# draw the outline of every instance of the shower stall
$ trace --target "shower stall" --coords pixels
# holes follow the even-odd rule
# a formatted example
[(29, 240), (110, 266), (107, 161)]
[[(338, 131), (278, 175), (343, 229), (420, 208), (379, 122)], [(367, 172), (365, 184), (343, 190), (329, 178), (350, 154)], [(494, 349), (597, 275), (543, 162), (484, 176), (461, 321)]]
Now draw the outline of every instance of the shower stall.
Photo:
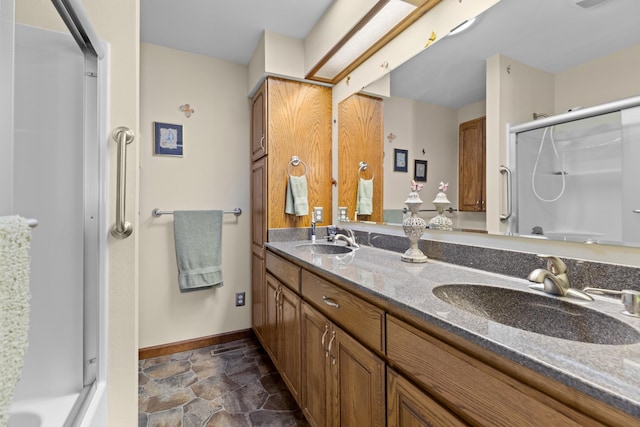
[(106, 364), (106, 321), (107, 201), (106, 177), (108, 135), (106, 131), (107, 67), (105, 50), (76, 0), (52, 0), (53, 4), (69, 31), (59, 32), (15, 22), (15, 6), (12, 0), (0, 0), (0, 133), (0, 181), (0, 215), (17, 215), (38, 220), (31, 237), (30, 316), (28, 346), (21, 377), (16, 387), (10, 410), (9, 427), (106, 426)]
[(508, 219), (510, 232), (524, 236), (590, 243), (606, 243), (640, 246), (640, 96), (638, 96), (510, 127), (509, 165), (513, 177), (511, 202), (513, 209)]

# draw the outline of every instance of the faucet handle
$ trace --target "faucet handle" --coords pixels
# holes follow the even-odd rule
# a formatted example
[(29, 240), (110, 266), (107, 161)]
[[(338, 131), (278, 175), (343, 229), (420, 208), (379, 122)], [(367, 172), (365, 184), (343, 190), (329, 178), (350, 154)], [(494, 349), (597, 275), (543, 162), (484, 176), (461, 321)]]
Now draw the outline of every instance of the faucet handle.
[(548, 269), (555, 274), (563, 274), (567, 272), (567, 267), (565, 263), (561, 259), (557, 257), (552, 255), (538, 254), (538, 257), (542, 258), (547, 260)]

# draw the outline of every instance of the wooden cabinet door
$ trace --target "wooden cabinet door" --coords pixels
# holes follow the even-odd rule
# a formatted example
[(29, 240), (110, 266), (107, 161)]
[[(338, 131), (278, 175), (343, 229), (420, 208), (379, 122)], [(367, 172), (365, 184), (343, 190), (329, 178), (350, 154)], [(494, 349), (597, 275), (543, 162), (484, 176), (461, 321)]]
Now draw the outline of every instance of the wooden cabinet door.
[(267, 107), (266, 97), (267, 79), (254, 95), (251, 102), (251, 138), (252, 162), (264, 156), (268, 153), (267, 136)]
[(264, 342), (264, 335), (263, 331), (264, 327), (265, 305), (265, 260), (255, 254), (252, 254), (252, 292), (251, 296), (252, 306), (252, 327), (255, 333), (261, 342)]
[(385, 362), (346, 333), (334, 325), (334, 329), (336, 338), (329, 355), (334, 382), (332, 394), (333, 402), (332, 426), (345, 427), (386, 426), (385, 405)]
[(428, 427), (426, 426), (461, 427), (467, 425), (436, 402), (423, 392), (390, 368), (387, 368), (387, 427)]
[(264, 259), (265, 255), (264, 244), (267, 240), (267, 166), (266, 157), (252, 163), (251, 196), (251, 224), (252, 246), (252, 252), (258, 255)]
[(485, 211), (485, 166), (486, 162), (485, 157), (485, 118), (483, 117), (460, 124), (459, 133), (459, 211), (472, 211), (476, 212)]
[[(360, 94), (354, 94), (339, 103), (338, 112), (338, 206), (347, 206), (349, 217), (353, 219), (356, 209), (359, 178), (367, 180), (373, 179), (372, 211), (370, 215), (358, 214), (358, 219), (377, 222), (383, 222), (383, 154), (384, 126), (383, 103), (382, 99)], [(360, 162), (367, 162), (367, 169), (359, 172)]]
[(282, 284), (279, 297), (279, 307), (277, 327), (279, 336), (278, 361), (279, 359), (282, 376), (284, 380), (296, 401), (300, 402), (301, 362), (301, 357), (300, 310), (301, 304), (299, 296)]
[(265, 301), (264, 334), (263, 333), (265, 349), (271, 357), (275, 365), (279, 368), (279, 361), (277, 357), (278, 353), (278, 330), (277, 326), (278, 314), (278, 300), (281, 287), (279, 281), (269, 274), (266, 274)]
[(301, 408), (306, 418), (313, 427), (329, 427), (330, 402), (329, 398), (330, 380), (329, 358), (326, 349), (330, 340), (331, 330), (331, 324), (326, 318), (307, 304), (302, 303), (302, 391)]

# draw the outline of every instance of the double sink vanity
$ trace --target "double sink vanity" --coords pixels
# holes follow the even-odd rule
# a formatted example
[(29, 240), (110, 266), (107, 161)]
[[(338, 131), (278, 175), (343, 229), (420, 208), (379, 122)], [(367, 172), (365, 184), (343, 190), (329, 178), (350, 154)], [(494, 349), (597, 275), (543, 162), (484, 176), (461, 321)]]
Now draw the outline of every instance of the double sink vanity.
[[(297, 241), (271, 241), (267, 246), (266, 264), (267, 284), (286, 289), (289, 301), (295, 300), (295, 307), (279, 326), (287, 331), (279, 336), (280, 355), (275, 354), (275, 345), (265, 345), (311, 425), (638, 425), (640, 421), (640, 318), (622, 314), (621, 300), (598, 295), (591, 301), (549, 295), (529, 288), (527, 277), (513, 277), (430, 259), (426, 264), (402, 263), (400, 253), (364, 245), (354, 248), (341, 241), (332, 243)], [(260, 340), (273, 335), (276, 324), (256, 330)], [(281, 290), (272, 292), (277, 307)], [(264, 306), (270, 305), (267, 291)]]

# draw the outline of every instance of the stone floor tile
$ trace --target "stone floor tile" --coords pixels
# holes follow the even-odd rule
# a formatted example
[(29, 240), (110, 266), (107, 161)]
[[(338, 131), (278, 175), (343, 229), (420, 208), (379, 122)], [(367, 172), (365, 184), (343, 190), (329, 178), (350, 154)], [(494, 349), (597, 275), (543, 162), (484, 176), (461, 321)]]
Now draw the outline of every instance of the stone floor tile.
[(147, 427), (148, 421), (148, 415), (144, 412), (138, 412), (138, 427)]
[(190, 389), (186, 389), (170, 394), (150, 397), (146, 403), (145, 412), (150, 413), (158, 412), (183, 405), (185, 403), (191, 401), (195, 397), (193, 393)]
[(154, 413), (149, 415), (147, 427), (182, 427), (182, 420), (183, 416), (181, 406), (176, 408), (170, 409), (165, 411)]
[(220, 399), (220, 401), (227, 411), (232, 414), (249, 413), (260, 409), (265, 403), (269, 395), (258, 381), (255, 381), (244, 386), (226, 395)]
[(250, 422), (244, 414), (238, 414), (234, 415), (229, 413), (225, 411), (220, 411), (214, 414), (213, 414), (205, 426), (206, 427), (221, 427), (225, 426), (242, 427), (249, 427), (251, 426)]
[(223, 409), (221, 405), (215, 401), (204, 400), (200, 398), (196, 398), (184, 405), (183, 409), (185, 416), (188, 415), (197, 417), (200, 421), (200, 425), (204, 424), (205, 421), (209, 419), (212, 414), (219, 411)]
[(297, 403), (291, 394), (287, 391), (269, 396), (263, 408), (267, 410), (276, 410), (280, 411), (284, 410), (293, 411), (298, 409)]
[(251, 424), (251, 426), (285, 427), (300, 426), (309, 426), (308, 422), (303, 417), (300, 411), (292, 412), (277, 412), (263, 410), (254, 412), (249, 415)]
[(197, 397), (207, 400), (213, 400), (225, 395), (230, 392), (238, 389), (240, 385), (228, 378), (226, 374), (223, 374), (214, 376), (198, 382), (192, 385), (191, 388)]
[(139, 405), (138, 427), (207, 427), (218, 426), (225, 427), (260, 426), (309, 426), (265, 351), (255, 338), (251, 338), (194, 350), (139, 361)]
[(198, 376), (191, 370), (186, 372), (155, 380), (152, 380), (146, 383), (143, 387), (146, 394), (151, 397), (160, 395), (173, 393), (190, 386), (198, 381)]
[(263, 376), (260, 381), (265, 390), (270, 394), (276, 394), (281, 393), (288, 390), (286, 386), (280, 376), (277, 372)]
[(192, 361), (192, 365), (191, 369), (195, 372), (199, 380), (202, 380), (212, 376), (217, 375), (224, 373), (226, 368), (227, 362), (219, 358), (211, 358), (207, 360)]
[(186, 372), (191, 369), (191, 363), (188, 361), (171, 361), (160, 364), (153, 365), (144, 369), (143, 371), (145, 375), (151, 379), (156, 379), (163, 378)]

